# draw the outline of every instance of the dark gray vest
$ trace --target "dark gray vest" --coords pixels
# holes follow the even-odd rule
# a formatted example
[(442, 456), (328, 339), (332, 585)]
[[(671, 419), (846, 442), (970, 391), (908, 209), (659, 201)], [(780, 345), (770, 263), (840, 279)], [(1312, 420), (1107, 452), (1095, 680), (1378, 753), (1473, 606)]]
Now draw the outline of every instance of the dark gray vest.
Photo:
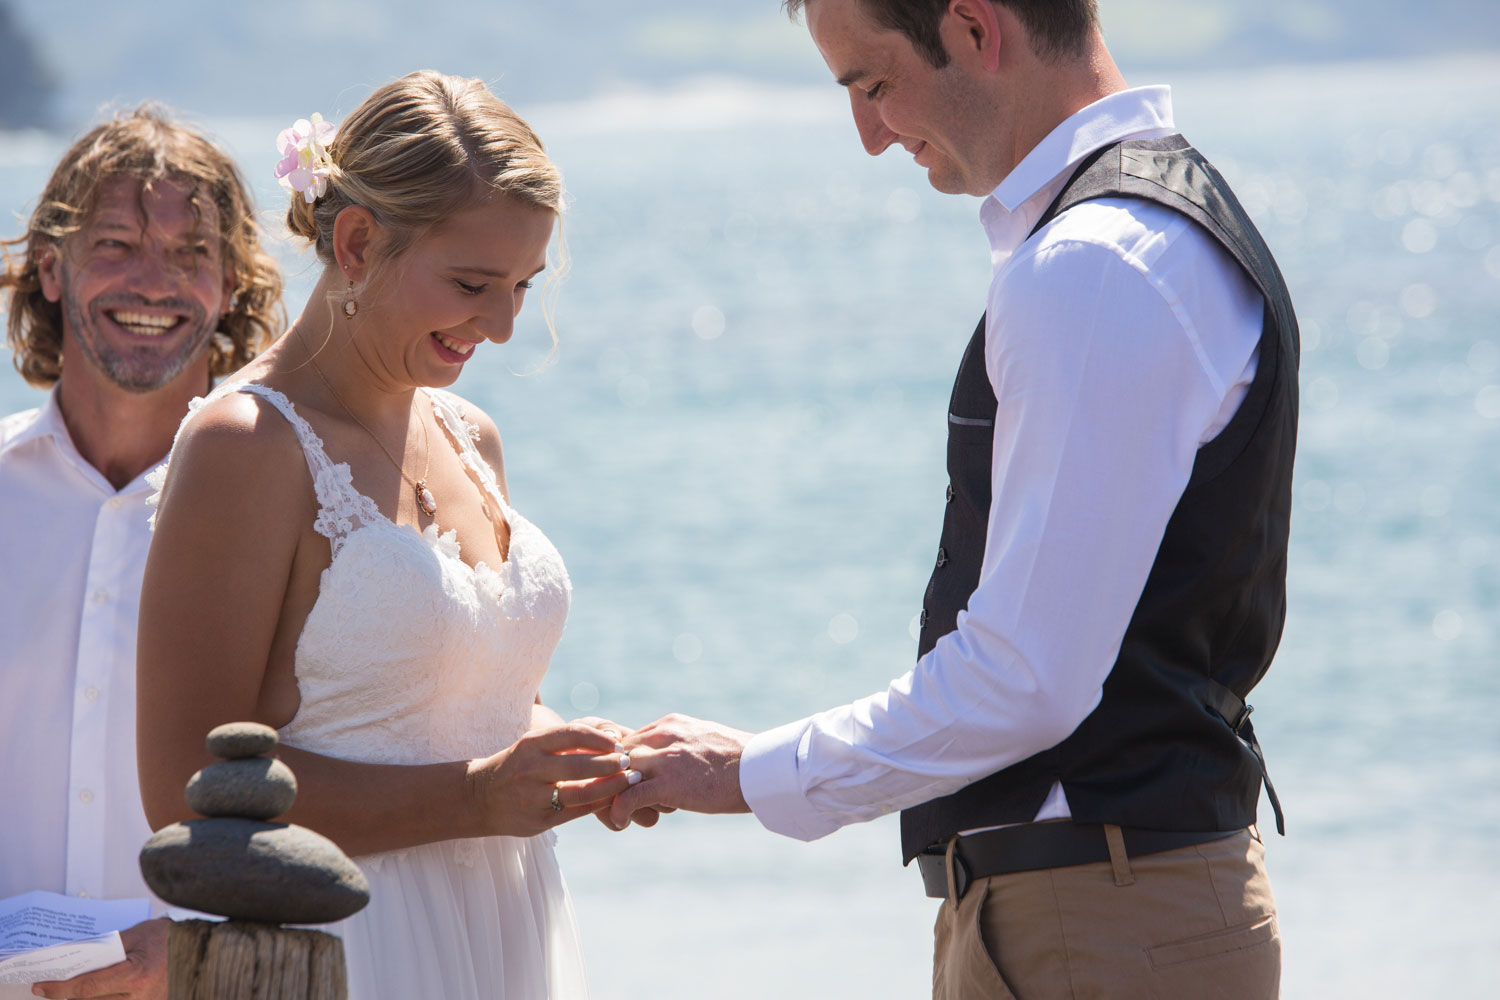
[[(1253, 823), (1265, 766), (1243, 700), (1268, 668), (1283, 630), (1291, 482), (1297, 419), (1298, 328), (1288, 291), (1267, 246), (1219, 173), (1180, 136), (1112, 145), (1085, 160), (1032, 233), (1080, 201), (1108, 197), (1136, 197), (1174, 209), (1202, 227), (1235, 258), (1260, 289), (1266, 304), (1256, 376), (1230, 425), (1197, 453), (1190, 481), (1171, 518), (1096, 710), (1062, 743), (946, 796), (902, 812), (903, 861), (965, 829), (1031, 821), (1056, 780), (1063, 784), (1074, 820), (1190, 833), (1238, 829)], [(978, 583), (991, 499), (991, 449), (997, 405), (984, 365), (984, 319), (980, 320), (961, 364), (950, 402), (947, 503), (938, 555), (921, 612), (920, 656), (951, 630)], [(1280, 805), (1268, 787), (1281, 828)]]

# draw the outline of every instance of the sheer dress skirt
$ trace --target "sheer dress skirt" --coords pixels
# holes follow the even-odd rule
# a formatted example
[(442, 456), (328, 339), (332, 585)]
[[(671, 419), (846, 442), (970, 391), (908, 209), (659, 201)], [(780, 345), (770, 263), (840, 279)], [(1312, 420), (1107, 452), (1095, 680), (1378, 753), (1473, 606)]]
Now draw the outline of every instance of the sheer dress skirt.
[(504, 837), (442, 842), (404, 851), (356, 858), (371, 883), (371, 902), (363, 912), (325, 929), (343, 938), (349, 975), (350, 1000), (534, 1000), (572, 1000), (588, 996), (575, 916), (553, 850), (554, 834), (525, 839)]

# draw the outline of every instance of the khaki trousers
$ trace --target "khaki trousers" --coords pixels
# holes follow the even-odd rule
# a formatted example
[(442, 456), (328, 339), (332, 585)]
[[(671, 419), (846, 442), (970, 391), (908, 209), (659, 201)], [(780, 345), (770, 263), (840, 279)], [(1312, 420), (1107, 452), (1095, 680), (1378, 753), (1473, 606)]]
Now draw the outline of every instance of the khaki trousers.
[(1128, 859), (1117, 828), (1108, 828), (1112, 861), (977, 879), (959, 902), (944, 900), (935, 927), (934, 1000), (1055, 1000), (1271, 1000), (1279, 996), (1281, 946), (1272, 892), (1264, 867), (1264, 849), (1254, 828), (1214, 842)]

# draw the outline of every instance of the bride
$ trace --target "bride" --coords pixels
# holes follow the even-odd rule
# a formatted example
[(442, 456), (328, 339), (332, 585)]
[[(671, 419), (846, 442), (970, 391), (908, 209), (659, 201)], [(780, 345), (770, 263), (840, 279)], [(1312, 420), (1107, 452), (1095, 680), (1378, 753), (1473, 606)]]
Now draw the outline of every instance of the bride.
[(294, 191), (288, 225), (313, 245), (324, 271), (301, 317), (258, 361), (193, 405), (165, 468), (140, 610), (138, 739), (142, 794), (153, 828), (187, 818), (181, 791), (192, 772), (209, 761), (202, 740), (212, 726), (244, 718), (275, 726), (302, 791), (288, 819), (326, 834), (357, 859), (372, 883), (371, 905), (333, 930), (344, 938), (352, 998), (572, 998), (585, 993), (572, 910), (552, 852), (552, 826), (595, 811), (639, 778), (618, 743), (623, 730), (596, 719), (564, 724), (536, 696), (569, 607), (570, 585), (561, 558), (542, 533), (509, 504), (499, 432), (488, 416), (446, 390), (474, 354), (506, 344), (527, 291), (543, 267), (561, 203), (560, 176), (529, 127), (479, 82), (419, 71), (377, 90), (336, 131), (315, 116), (282, 134), (279, 174)]

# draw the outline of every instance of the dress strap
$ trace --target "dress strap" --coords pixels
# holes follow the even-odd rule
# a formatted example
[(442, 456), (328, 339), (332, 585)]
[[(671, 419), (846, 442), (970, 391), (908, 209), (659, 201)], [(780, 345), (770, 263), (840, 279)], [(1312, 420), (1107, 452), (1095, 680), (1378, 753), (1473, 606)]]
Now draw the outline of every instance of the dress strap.
[(381, 521), (382, 516), (373, 501), (353, 488), (351, 470), (346, 462), (334, 463), (327, 454), (321, 439), (308, 423), (297, 413), (290, 400), (281, 392), (261, 384), (248, 382), (235, 385), (232, 390), (254, 394), (272, 404), (285, 418), (296, 433), (310, 471), (319, 508), (314, 524), (314, 530), (330, 540), (333, 555), (337, 555), (344, 538), (357, 527)]
[(472, 476), (509, 521), (511, 509), (500, 488), (493, 469), (480, 453), (475, 443), (480, 437), (479, 427), (465, 418), (462, 408), (462, 400), (450, 393), (439, 390), (426, 389), (425, 393), (458, 452), (461, 460)]
[[(345, 537), (358, 526), (378, 522), (382, 516), (373, 501), (353, 488), (351, 471), (346, 463), (335, 463), (328, 457), (321, 439), (308, 423), (297, 413), (290, 400), (280, 391), (258, 383), (221, 384), (206, 396), (191, 400), (183, 428), (200, 408), (232, 392), (244, 392), (257, 396), (271, 404), (291, 425), (302, 448), (312, 479), (319, 507), (313, 529), (330, 540), (335, 557)], [(155, 492), (146, 501), (154, 508), (158, 506), (171, 458), (169, 453), (168, 459), (146, 477)], [(151, 524), (154, 531), (156, 512), (152, 511)]]

